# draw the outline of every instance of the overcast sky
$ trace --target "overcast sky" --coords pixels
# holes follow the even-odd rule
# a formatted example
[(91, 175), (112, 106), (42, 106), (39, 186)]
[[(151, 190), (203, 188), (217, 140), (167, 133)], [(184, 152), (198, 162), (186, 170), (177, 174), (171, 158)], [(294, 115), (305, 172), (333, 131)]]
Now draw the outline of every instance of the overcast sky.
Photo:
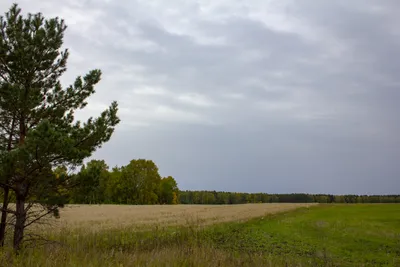
[[(91, 69), (100, 68), (103, 73), (103, 78), (85, 110), (79, 114), (80, 118), (97, 115), (114, 100), (119, 101), (121, 122), (111, 140), (95, 153), (94, 158), (103, 159), (111, 166), (128, 164), (131, 159), (142, 158), (154, 160), (163, 176), (173, 175), (181, 189), (284, 193), (288, 192), (377, 194), (400, 193), (400, 56), (400, 16), (400, 1), (345, 0), (337, 1), (302, 0), (250, 1), (231, 0), (163, 1), (136, 0), (36, 1), (22, 0), (18, 2), (24, 13), (42, 12), (45, 17), (58, 16), (65, 19), (68, 28), (65, 35), (65, 47), (70, 49), (68, 72), (63, 78), (64, 85), (71, 84), (77, 75), (83, 75)], [(0, 11), (3, 16), (14, 1), (1, 0)]]

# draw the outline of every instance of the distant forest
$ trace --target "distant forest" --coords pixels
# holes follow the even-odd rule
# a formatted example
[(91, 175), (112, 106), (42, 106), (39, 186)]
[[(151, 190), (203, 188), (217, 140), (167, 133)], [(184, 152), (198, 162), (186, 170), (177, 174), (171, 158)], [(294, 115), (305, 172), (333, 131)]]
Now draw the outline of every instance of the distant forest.
[(340, 195), (318, 194), (307, 194), (303, 193), (281, 194), (255, 193), (222, 192), (212, 191), (187, 191), (179, 191), (179, 203), (184, 204), (233, 204), (256, 203), (400, 203), (400, 195)]
[(139, 159), (131, 161), (128, 165), (120, 167), (115, 167), (110, 170), (103, 160), (93, 160), (82, 166), (78, 173), (68, 174), (66, 168), (59, 168), (55, 170), (56, 179), (64, 179), (67, 185), (63, 191), (64, 193), (65, 203), (88, 204), (135, 204), (139, 205), (148, 204), (233, 204), (256, 203), (311, 203), (315, 202), (320, 203), (400, 203), (400, 195), (340, 195), (295, 193), (290, 194), (246, 193), (232, 192), (210, 191), (185, 191), (179, 190), (177, 182), (172, 176), (164, 177), (160, 176), (157, 165), (151, 160)]

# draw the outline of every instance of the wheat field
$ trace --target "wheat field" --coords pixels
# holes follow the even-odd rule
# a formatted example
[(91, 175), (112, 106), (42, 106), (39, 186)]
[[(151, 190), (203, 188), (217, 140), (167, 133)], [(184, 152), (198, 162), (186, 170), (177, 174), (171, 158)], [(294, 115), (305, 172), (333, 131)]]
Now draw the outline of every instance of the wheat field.
[(308, 207), (316, 204), (312, 203), (302, 203), (298, 204), (288, 203), (270, 203), (266, 204), (252, 204), (230, 205), (68, 205), (60, 210), (60, 219), (48, 219), (48, 225), (54, 229), (59, 229), (66, 228), (71, 229), (80, 228), (87, 229), (91, 231), (104, 230), (112, 228), (141, 227), (146, 228), (150, 226), (158, 225), (169, 226), (193, 224), (200, 225), (207, 225), (215, 223), (235, 221), (241, 221), (272, 214), (289, 211), (301, 207)]

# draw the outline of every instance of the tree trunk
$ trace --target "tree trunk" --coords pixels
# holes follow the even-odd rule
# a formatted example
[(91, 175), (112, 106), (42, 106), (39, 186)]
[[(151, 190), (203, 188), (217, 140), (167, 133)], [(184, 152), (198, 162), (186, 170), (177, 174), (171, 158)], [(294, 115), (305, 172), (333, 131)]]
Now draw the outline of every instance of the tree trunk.
[[(25, 222), (26, 220), (25, 203), (27, 190), (26, 185), (22, 181), (15, 187), (17, 188), (16, 195), (16, 220), (14, 228), (14, 234), (13, 247), (16, 254), (20, 250), (24, 235)], [(26, 135), (25, 114), (22, 112), (20, 116), (19, 123), (19, 146), (22, 146), (24, 143)], [(27, 94), (28, 93), (27, 88), (29, 87), (25, 87), (25, 95), (23, 100), (26, 100)]]
[(4, 246), (5, 238), (6, 223), (7, 217), (7, 210), (9, 202), (9, 188), (5, 186), (4, 191), (3, 208), (1, 215), (0, 230), (0, 246), (2, 247)]
[[(9, 194), (10, 188), (8, 187), (4, 187), (3, 209), (1, 214), (0, 231), (0, 247), (4, 246), (5, 239), (5, 235), (7, 216), (8, 215), (6, 210), (7, 210), (9, 202)], [(16, 119), (15, 115), (14, 114), (12, 121), (11, 131), (8, 138), (7, 151), (10, 152), (12, 148), (12, 145), (13, 135)], [(7, 183), (8, 182), (8, 178), (6, 182)]]
[(25, 205), (25, 197), (19, 196), (17, 194), (16, 205), (16, 221), (14, 231), (14, 240), (13, 245), (14, 249), (16, 252), (20, 250), (24, 235), (24, 231), (26, 218)]

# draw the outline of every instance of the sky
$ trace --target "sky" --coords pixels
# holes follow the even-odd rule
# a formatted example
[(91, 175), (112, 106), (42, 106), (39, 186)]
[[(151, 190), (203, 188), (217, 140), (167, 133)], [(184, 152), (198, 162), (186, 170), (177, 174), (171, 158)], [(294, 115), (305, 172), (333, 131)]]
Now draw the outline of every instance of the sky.
[[(399, 0), (345, 0), (332, 1), (326, 0), (254, 0), (250, 1), (230, 0), (166, 0), (101, 0), (37, 1), (19, 0), (18, 4), (24, 14), (41, 12), (46, 18), (57, 17), (64, 18), (67, 26), (64, 47), (69, 49), (68, 71), (62, 78), (63, 84), (70, 85), (77, 76), (97, 68), (102, 70), (102, 80), (96, 87), (96, 94), (90, 97), (88, 106), (77, 114), (80, 119), (96, 116), (114, 100), (118, 101), (121, 121), (110, 141), (95, 153), (92, 158), (105, 160), (110, 167), (126, 165), (133, 159), (143, 158), (154, 160), (162, 176), (173, 176), (182, 190), (213, 190), (247, 192), (290, 193), (294, 192), (348, 194), (400, 194), (400, 104), (400, 77), (397, 73), (400, 69), (400, 33)], [(3, 16), (14, 1), (1, 0), (0, 12)]]

